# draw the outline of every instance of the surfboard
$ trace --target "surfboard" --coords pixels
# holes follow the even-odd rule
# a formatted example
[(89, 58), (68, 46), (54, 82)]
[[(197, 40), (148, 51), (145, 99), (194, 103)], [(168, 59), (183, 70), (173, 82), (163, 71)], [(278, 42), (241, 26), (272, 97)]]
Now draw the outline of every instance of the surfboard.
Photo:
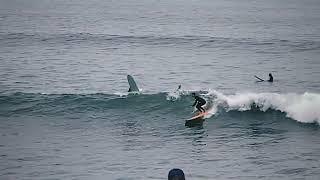
[(264, 80), (255, 75), (254, 77), (261, 81), (265, 81)]
[(129, 92), (139, 92), (139, 90), (136, 83), (131, 75), (127, 75), (127, 77), (128, 83), (130, 87)]
[(199, 118), (203, 118), (203, 117), (208, 114), (208, 111), (204, 111), (206, 112), (202, 112), (197, 115), (190, 118), (185, 121), (194, 120)]
[(186, 120), (185, 121), (185, 126), (190, 127), (198, 126), (202, 126), (204, 121), (205, 121), (205, 116), (209, 114), (209, 111), (210, 113), (213, 107), (212, 101), (209, 101), (209, 99), (203, 108), (205, 109), (205, 112), (200, 112), (197, 110), (198, 113), (197, 113), (192, 117)]
[(189, 127), (202, 126), (204, 121), (205, 121), (204, 117), (207, 113), (208, 114), (207, 110), (206, 112), (200, 113), (190, 118), (185, 121), (185, 126)]

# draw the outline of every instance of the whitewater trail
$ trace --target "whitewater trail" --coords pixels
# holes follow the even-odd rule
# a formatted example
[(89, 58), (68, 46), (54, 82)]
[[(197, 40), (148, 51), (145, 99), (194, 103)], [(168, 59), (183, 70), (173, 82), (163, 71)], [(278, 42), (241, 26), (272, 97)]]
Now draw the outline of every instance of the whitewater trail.
[[(286, 94), (270, 93), (254, 93), (250, 92), (244, 93), (238, 93), (227, 95), (215, 90), (211, 90), (206, 94), (202, 95), (207, 98), (212, 106), (208, 116), (205, 118), (208, 118), (217, 113), (219, 108), (222, 108), (226, 112), (234, 110), (239, 111), (247, 111), (258, 108), (259, 110), (264, 112), (270, 109), (280, 111), (286, 114), (286, 116), (297, 121), (305, 123), (316, 123), (320, 124), (320, 94), (306, 92), (302, 94), (290, 93)], [(185, 95), (189, 94), (187, 90), (183, 92), (168, 93), (167, 100), (172, 100), (179, 99), (181, 95)]]

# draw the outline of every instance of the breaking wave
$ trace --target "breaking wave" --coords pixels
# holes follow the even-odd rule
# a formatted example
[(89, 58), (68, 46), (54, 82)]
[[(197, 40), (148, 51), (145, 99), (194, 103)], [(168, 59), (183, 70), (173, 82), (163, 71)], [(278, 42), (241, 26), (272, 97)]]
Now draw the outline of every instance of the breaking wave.
[[(205, 95), (209, 98), (212, 104), (212, 109), (210, 110), (212, 114), (216, 114), (220, 108), (226, 111), (249, 111), (253, 109), (258, 109), (263, 112), (265, 112), (268, 110), (273, 110), (280, 111), (286, 114), (286, 116), (297, 121), (305, 123), (311, 123), (315, 122), (320, 123), (320, 94), (312, 93), (297, 94), (293, 93), (284, 94), (272, 93), (238, 93), (230, 95), (226, 95), (220, 92), (214, 90), (209, 92)], [(168, 96), (174, 99), (180, 98), (176, 93), (172, 93)]]
[[(180, 91), (176, 92), (164, 92), (153, 94), (140, 94), (136, 95), (128, 94), (65, 94), (45, 94), (23, 93), (4, 94), (0, 95), (0, 117), (21, 116), (35, 116), (39, 115), (56, 116), (61, 116), (80, 113), (113, 113), (126, 111), (126, 113), (141, 113), (143, 116), (146, 112), (149, 114), (161, 114), (161, 116), (169, 115), (170, 116), (175, 115), (181, 116), (190, 115), (192, 110), (190, 105), (193, 103), (193, 99), (190, 95), (190, 91)], [(213, 116), (221, 116), (231, 111), (247, 112), (249, 113), (257, 110), (262, 112), (273, 111), (277, 111), (281, 112), (280, 117), (283, 113), (289, 118), (304, 123), (315, 123), (320, 124), (320, 94), (307, 92), (302, 94), (290, 93), (286, 94), (270, 93), (246, 93), (224, 94), (218, 91), (210, 90), (211, 91), (196, 92), (203, 96), (211, 107), (209, 117)]]

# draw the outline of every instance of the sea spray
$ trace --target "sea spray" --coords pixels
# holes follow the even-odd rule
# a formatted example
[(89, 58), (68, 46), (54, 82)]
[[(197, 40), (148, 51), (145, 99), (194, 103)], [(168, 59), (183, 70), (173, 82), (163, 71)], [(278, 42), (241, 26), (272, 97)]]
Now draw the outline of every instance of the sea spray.
[(314, 122), (320, 123), (320, 94), (312, 93), (307, 92), (302, 94), (290, 93), (286, 94), (270, 93), (238, 93), (231, 95), (226, 95), (214, 90), (210, 92), (210, 96), (215, 98), (215, 107), (223, 107), (227, 111), (233, 110), (242, 111), (247, 111), (252, 109), (253, 107), (258, 108), (262, 111), (266, 111), (269, 109), (277, 110), (286, 113), (286, 116), (301, 122), (311, 123)]

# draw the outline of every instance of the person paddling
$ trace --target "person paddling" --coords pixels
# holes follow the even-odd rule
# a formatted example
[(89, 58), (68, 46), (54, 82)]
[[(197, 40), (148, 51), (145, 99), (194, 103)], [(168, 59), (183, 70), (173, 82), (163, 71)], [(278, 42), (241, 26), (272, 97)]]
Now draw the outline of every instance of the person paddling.
[[(274, 80), (273, 77), (271, 73), (269, 73), (269, 79), (266, 81), (271, 82), (275, 81)], [(259, 80), (259, 81), (256, 82), (263, 82), (266, 80), (259, 78), (261, 77), (255, 76), (253, 76)]]
[(269, 78), (268, 82), (273, 82), (273, 77), (271, 73), (269, 73)]

